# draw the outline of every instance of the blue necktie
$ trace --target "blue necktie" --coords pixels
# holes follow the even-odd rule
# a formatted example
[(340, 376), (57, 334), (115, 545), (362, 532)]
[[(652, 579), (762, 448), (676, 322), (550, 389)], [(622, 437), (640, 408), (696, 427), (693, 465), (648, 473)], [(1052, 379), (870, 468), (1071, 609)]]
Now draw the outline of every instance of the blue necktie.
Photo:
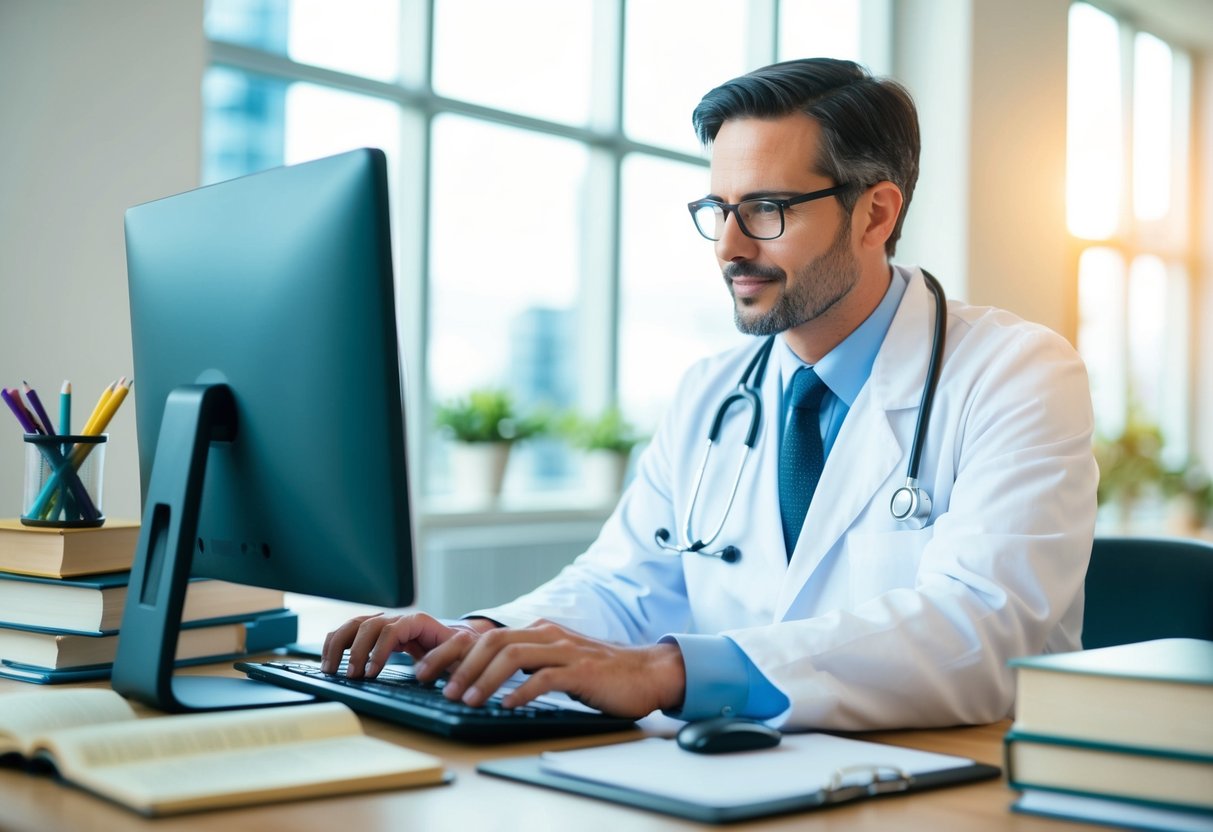
[(819, 417), (821, 401), (828, 388), (810, 367), (802, 367), (793, 378), (791, 394), (791, 411), (782, 441), (779, 463), (779, 495), (782, 524), (787, 556), (790, 561), (800, 534), (807, 511), (824, 466), (824, 454)]

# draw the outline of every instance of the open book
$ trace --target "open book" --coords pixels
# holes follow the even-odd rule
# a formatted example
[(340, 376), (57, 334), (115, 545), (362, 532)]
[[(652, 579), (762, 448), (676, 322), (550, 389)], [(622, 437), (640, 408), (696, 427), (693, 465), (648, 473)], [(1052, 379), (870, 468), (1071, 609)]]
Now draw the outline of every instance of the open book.
[(366, 736), (356, 716), (345, 705), (331, 703), (139, 719), (126, 701), (110, 689), (73, 689), (0, 695), (0, 761), (11, 764), (25, 761), (35, 767), (52, 765), (64, 780), (144, 814), (157, 815), (345, 793), (443, 783), (446, 778), (440, 759)]

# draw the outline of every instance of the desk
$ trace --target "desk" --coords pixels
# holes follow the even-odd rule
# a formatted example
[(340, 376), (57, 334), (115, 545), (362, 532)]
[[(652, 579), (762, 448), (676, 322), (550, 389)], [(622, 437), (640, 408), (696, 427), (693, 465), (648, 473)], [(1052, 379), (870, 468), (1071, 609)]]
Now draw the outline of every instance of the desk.
[[(474, 767), (481, 761), (640, 737), (638, 730), (596, 738), (538, 741), (497, 746), (473, 746), (456, 743), (363, 717), (366, 733), (442, 757), (456, 779), (451, 785), (216, 811), (151, 821), (46, 777), (0, 769), (0, 828), (8, 832), (154, 831), (225, 832), (288, 830), (292, 832), (370, 832), (385, 830), (487, 832), (491, 830), (645, 832), (675, 829), (845, 830), (852, 832), (951, 832), (955, 830), (1016, 830), (1020, 832), (1075, 832), (1088, 827), (1010, 814), (1011, 792), (998, 780), (729, 826), (711, 827), (639, 810), (477, 774)], [(1010, 724), (1005, 723), (954, 729), (873, 733), (863, 738), (962, 756), (988, 763), (1001, 764), (1001, 739)], [(0, 692), (37, 690), (34, 686), (0, 679)], [(238, 674), (226, 665), (188, 671)]]

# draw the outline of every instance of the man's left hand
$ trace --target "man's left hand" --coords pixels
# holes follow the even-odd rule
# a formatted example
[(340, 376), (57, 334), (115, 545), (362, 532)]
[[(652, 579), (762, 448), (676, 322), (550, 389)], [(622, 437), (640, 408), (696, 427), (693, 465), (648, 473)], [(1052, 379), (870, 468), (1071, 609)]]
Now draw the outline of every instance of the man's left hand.
[(541, 621), (524, 628), (501, 628), (488, 631), (475, 640), (452, 639), (433, 648), (413, 667), (419, 679), (430, 682), (448, 670), (452, 671), (443, 691), (449, 699), (457, 699), (475, 707), (483, 704), (518, 670), (532, 675), (502, 699), (506, 707), (521, 707), (539, 695), (557, 690), (603, 712), (634, 719), (659, 709), (678, 709), (684, 699), (685, 671), (678, 645), (662, 643), (644, 647), (623, 646), (589, 638), (553, 623)]

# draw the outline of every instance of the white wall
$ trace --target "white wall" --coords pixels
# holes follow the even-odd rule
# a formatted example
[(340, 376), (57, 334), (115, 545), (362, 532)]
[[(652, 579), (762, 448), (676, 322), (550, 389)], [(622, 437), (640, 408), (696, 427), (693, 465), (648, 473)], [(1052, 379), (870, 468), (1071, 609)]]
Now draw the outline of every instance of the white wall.
[[(0, 10), (0, 384), (11, 387), (27, 379), (52, 400), (65, 377), (73, 381), (75, 425), (80, 428), (104, 386), (119, 375), (132, 373), (122, 215), (126, 207), (197, 186), (200, 171), (201, 79), (205, 61), (201, 0), (2, 0)], [(132, 396), (112, 422), (106, 468), (105, 511), (111, 517), (138, 517), (140, 507)], [(22, 441), (14, 419), (0, 412), (0, 517), (20, 513)]]
[(1076, 334), (1076, 293), (1067, 269), (1064, 200), (1067, 0), (900, 0), (895, 4), (894, 75), (908, 85), (918, 102), (924, 143), (920, 182), (907, 221), (897, 260), (923, 265), (934, 272), (952, 293), (973, 303), (999, 306), (1048, 326), (1073, 340)]

